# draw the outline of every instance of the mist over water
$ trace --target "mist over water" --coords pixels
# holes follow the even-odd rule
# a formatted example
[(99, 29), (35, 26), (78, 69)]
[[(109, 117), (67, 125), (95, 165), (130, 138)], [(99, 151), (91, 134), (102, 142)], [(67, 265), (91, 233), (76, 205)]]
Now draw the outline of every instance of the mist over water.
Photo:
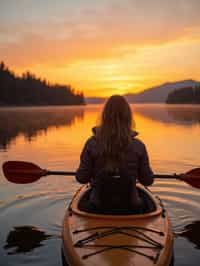
[[(15, 265), (17, 266), (28, 265), (32, 266), (41, 265), (55, 266), (62, 265), (61, 258), (61, 241), (62, 221), (65, 210), (75, 192), (80, 186), (73, 177), (55, 176), (45, 177), (34, 183), (25, 185), (10, 184), (3, 176), (2, 170), (0, 170), (0, 265), (7, 266)], [(76, 170), (78, 165), (80, 152), (86, 140), (91, 134), (91, 128), (98, 123), (101, 105), (87, 105), (89, 106), (12, 108), (0, 108), (0, 164), (8, 160), (20, 160), (33, 162), (44, 168), (52, 170)], [(185, 172), (200, 165), (200, 106), (188, 105), (138, 104), (132, 106), (136, 128), (139, 133), (139, 137), (146, 144), (149, 154), (152, 167), (155, 173), (164, 173), (168, 174)], [(175, 266), (181, 266), (188, 265), (195, 266), (199, 265), (200, 255), (200, 209), (199, 205), (200, 191), (176, 180), (156, 180), (151, 190), (162, 199), (170, 217), (175, 235), (174, 241), (175, 259)]]

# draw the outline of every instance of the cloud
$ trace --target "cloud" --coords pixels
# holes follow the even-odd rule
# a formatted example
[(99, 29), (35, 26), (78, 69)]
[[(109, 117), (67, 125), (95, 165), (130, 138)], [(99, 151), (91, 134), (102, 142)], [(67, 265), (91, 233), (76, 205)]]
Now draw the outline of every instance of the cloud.
[(151, 45), (158, 45), (175, 41), (182, 38), (191, 38), (193, 31), (196, 39), (200, 30), (200, 18), (199, 14), (200, 6), (200, 1), (196, 0), (187, 1), (185, 0), (167, 1), (151, 0), (132, 0), (116, 1), (102, 2), (102, 7), (95, 8), (95, 4), (91, 5), (91, 1), (86, 1), (85, 6), (77, 0), (74, 2), (81, 5), (78, 11), (71, 7), (65, 10), (67, 15), (59, 17), (45, 17), (45, 13), (39, 20), (37, 15), (31, 14), (31, 20), (24, 16), (22, 21), (12, 21), (8, 24), (1, 24), (0, 29), (0, 53), (8, 64), (24, 67), (40, 64), (55, 64), (59, 65), (68, 64), (81, 60), (89, 60), (93, 59), (119, 57), (129, 53), (136, 53), (139, 47)]

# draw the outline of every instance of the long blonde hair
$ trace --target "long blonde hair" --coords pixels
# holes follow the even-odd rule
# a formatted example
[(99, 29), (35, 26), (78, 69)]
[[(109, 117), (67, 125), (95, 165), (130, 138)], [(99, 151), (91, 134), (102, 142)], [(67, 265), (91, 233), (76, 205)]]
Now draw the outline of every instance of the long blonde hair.
[(128, 103), (124, 97), (119, 95), (112, 95), (107, 101), (102, 112), (100, 125), (97, 131), (97, 140), (99, 141), (102, 155), (105, 161), (105, 167), (111, 170), (115, 170), (118, 168), (124, 157), (126, 148), (132, 139), (132, 128), (134, 124), (131, 109)]

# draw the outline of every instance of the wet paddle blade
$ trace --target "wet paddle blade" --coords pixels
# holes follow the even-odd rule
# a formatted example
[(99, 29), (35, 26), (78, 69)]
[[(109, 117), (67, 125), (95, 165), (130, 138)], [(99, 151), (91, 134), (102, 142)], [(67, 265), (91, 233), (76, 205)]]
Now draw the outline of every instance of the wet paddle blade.
[(185, 174), (181, 176), (181, 180), (185, 181), (187, 183), (193, 187), (196, 188), (200, 188), (200, 168), (195, 168), (189, 171)]
[(32, 163), (21, 161), (8, 161), (3, 164), (3, 170), (4, 174), (8, 181), (19, 184), (26, 184), (34, 182), (40, 179), (41, 177), (46, 175), (47, 173), (47, 171), (43, 169)]

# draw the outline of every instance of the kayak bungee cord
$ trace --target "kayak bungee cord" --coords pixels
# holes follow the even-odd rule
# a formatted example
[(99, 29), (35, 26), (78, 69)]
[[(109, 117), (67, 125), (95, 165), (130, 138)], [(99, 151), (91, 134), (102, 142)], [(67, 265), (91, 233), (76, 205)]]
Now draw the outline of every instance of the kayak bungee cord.
[[(103, 226), (101, 227), (96, 227), (88, 228), (81, 230), (77, 230), (73, 231), (73, 234), (79, 233), (83, 232), (90, 231), (98, 229), (107, 229), (120, 228), (118, 227), (108, 226)], [(161, 234), (159, 235), (164, 236), (164, 233), (160, 231), (154, 229), (146, 228), (135, 226), (130, 226), (126, 227), (120, 227), (122, 229), (122, 228), (125, 229), (129, 228), (128, 229), (132, 228), (135, 229), (140, 229), (151, 232)]]
[[(140, 255), (148, 258), (156, 263), (163, 245), (160, 243), (156, 241), (144, 233), (144, 231), (149, 232), (150, 232), (164, 236), (164, 233), (153, 229), (146, 229), (148, 228), (129, 226), (131, 227), (101, 227), (89, 228), (82, 230), (76, 230), (72, 233), (76, 234), (89, 231), (107, 229), (102, 232), (98, 232), (98, 231), (91, 235), (85, 238), (78, 240), (74, 245), (75, 247), (80, 248), (92, 248), (99, 247), (103, 248), (99, 250), (98, 251), (83, 255), (82, 258), (85, 259), (91, 256), (107, 251), (114, 249), (121, 249), (136, 253)], [(100, 244), (102, 245), (94, 244), (88, 244), (89, 242), (105, 237), (112, 235), (113, 234), (124, 234), (142, 241), (149, 245), (106, 245)], [(137, 250), (138, 248), (151, 249), (157, 250), (157, 252), (156, 256), (152, 256), (148, 255), (141, 251)], [(133, 234), (123, 231), (126, 230), (131, 231), (135, 233), (137, 234)]]
[[(154, 256), (156, 257), (150, 256), (137, 250), (133, 249), (135, 247), (140, 247), (138, 246), (132, 246), (132, 248), (129, 248), (131, 246), (127, 246), (123, 245), (125, 246), (109, 246), (111, 247), (104, 246), (105, 248), (95, 252), (87, 254), (83, 256), (82, 255), (82, 259), (86, 259), (91, 256), (96, 255), (103, 252), (115, 249), (119, 249), (126, 250), (130, 252), (132, 252), (145, 257), (151, 260), (155, 263), (157, 262), (157, 257), (158, 259), (159, 255), (160, 252), (156, 254), (158, 255)], [(92, 247), (96, 247), (95, 245)]]
[[(114, 233), (120, 233), (128, 235), (133, 237), (136, 236), (122, 231), (120, 230), (131, 230), (138, 233), (139, 234), (143, 235), (145, 239), (148, 242), (146, 239), (149, 239), (149, 241), (154, 243), (157, 245), (160, 245), (160, 243), (154, 240), (140, 231), (138, 230), (141, 230), (149, 232), (156, 233), (162, 236), (164, 236), (164, 233), (156, 230), (147, 228), (131, 226), (125, 227), (113, 227), (109, 226), (111, 227), (99, 227), (89, 228), (82, 230), (76, 230), (72, 233), (75, 234), (88, 231), (97, 230), (108, 229), (112, 229), (102, 232), (97, 232), (94, 234), (88, 237), (78, 241), (77, 243), (86, 241), (87, 240), (93, 238), (92, 240), (95, 239), (101, 238)], [(141, 236), (140, 238), (143, 240)], [(138, 236), (137, 236), (138, 238), (140, 237)]]
[(150, 244), (154, 245), (155, 244), (156, 246), (160, 244), (159, 243), (155, 241), (143, 233), (135, 229), (129, 228), (126, 227), (125, 229), (128, 230), (133, 230), (139, 234), (140, 234), (144, 237), (142, 237), (138, 235), (134, 235), (126, 232), (120, 231), (124, 229), (125, 228), (118, 227), (120, 228), (114, 228), (111, 230), (104, 231), (103, 233), (101, 232), (102, 233), (97, 232), (93, 234), (88, 237), (81, 240), (77, 241), (75, 245), (78, 246), (82, 245), (89, 242), (93, 240), (99, 239), (107, 236), (116, 233), (127, 235), (131, 237), (134, 237), (140, 240), (145, 241)]

